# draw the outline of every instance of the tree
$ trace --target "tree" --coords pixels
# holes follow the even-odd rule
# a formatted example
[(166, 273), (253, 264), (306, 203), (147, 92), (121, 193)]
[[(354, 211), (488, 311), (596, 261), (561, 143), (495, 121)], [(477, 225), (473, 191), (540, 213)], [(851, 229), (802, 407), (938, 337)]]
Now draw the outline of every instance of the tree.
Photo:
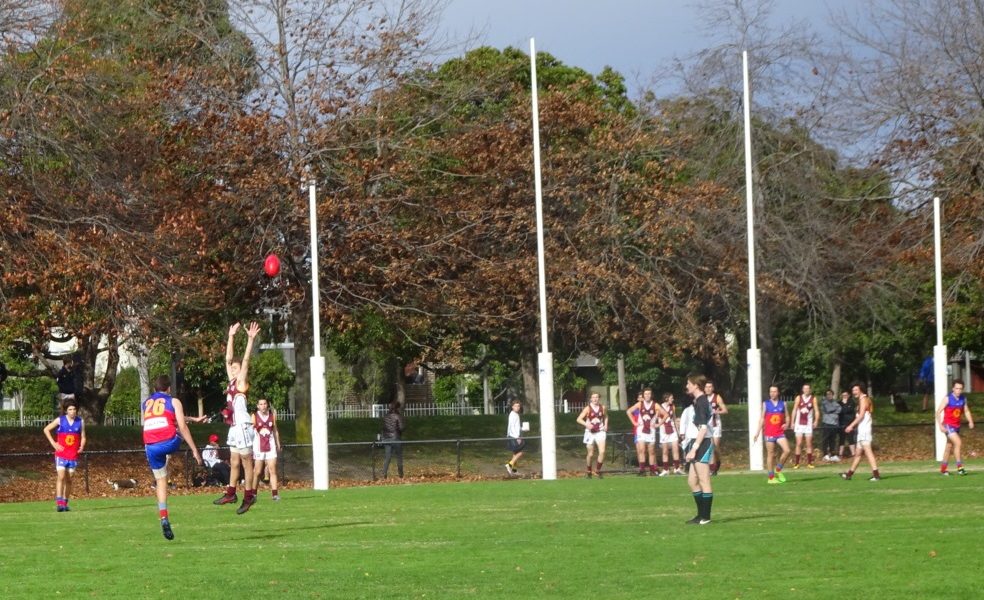
[[(259, 203), (268, 210), (258, 243), (269, 250), (279, 249), (285, 266), (280, 280), (265, 300), (287, 310), (299, 358), (313, 355), (310, 315), (313, 306), (335, 304), (335, 290), (345, 286), (322, 275), (322, 298), (312, 299), (308, 293), (311, 269), (305, 184), (316, 181), (320, 192), (318, 218), (323, 228), (333, 224), (325, 208), (333, 193), (340, 193), (334, 173), (350, 149), (338, 143), (338, 133), (352, 126), (352, 116), (374, 91), (389, 88), (434, 49), (430, 42), (443, 3), (433, 0), (403, 0), (389, 4), (366, 0), (240, 0), (229, 5), (235, 22), (249, 37), (256, 56), (257, 83), (251, 101), (254, 109), (272, 116), (277, 132), (279, 153), (285, 160), (278, 174), (284, 182), (278, 194)], [(298, 440), (308, 440), (310, 435), (309, 364), (299, 359), (295, 384), (295, 403), (298, 415)], [(329, 246), (320, 250), (323, 264), (333, 255)], [(325, 331), (331, 331), (339, 322), (329, 320)]]
[(865, 146), (874, 161), (892, 174), (895, 202), (910, 214), (909, 223), (922, 243), (904, 255), (908, 267), (921, 273), (924, 318), (932, 318), (932, 196), (941, 196), (944, 206), (944, 267), (946, 271), (947, 339), (967, 349), (984, 352), (979, 315), (983, 309), (980, 283), (984, 268), (984, 179), (984, 120), (980, 119), (984, 99), (984, 71), (980, 50), (984, 41), (984, 8), (978, 0), (890, 0), (865, 6), (858, 19), (842, 13), (837, 22), (846, 39), (858, 49), (840, 78), (837, 92), (842, 96), (841, 125), (849, 136), (870, 140)]
[[(244, 39), (231, 32), (220, 1), (163, 2), (144, 0), (78, 2), (66, 1), (52, 27), (26, 51), (3, 56), (0, 109), (0, 176), (11, 207), (0, 216), (0, 305), (7, 335), (31, 341), (37, 360), (45, 358), (47, 344), (53, 333), (76, 339), (84, 367), (83, 414), (98, 423), (115, 382), (120, 344), (131, 337), (148, 339), (176, 331), (174, 316), (201, 315), (216, 304), (207, 238), (189, 217), (202, 185), (186, 154), (176, 149), (197, 144), (196, 136), (215, 114), (202, 110), (205, 99), (217, 103), (236, 92), (241, 73), (230, 74), (228, 67), (250, 51)], [(97, 378), (95, 366), (99, 356), (107, 356), (105, 374)], [(201, 40), (220, 40), (224, 44), (206, 45)], [(223, 55), (211, 51), (221, 46)]]
[[(898, 331), (894, 308), (911, 305), (912, 280), (897, 260), (915, 241), (901, 212), (890, 203), (890, 175), (875, 164), (859, 168), (844, 163), (842, 156), (818, 140), (832, 139), (825, 125), (831, 121), (832, 85), (836, 74), (828, 71), (826, 58), (816, 52), (816, 38), (803, 23), (777, 25), (770, 21), (771, 2), (710, 3), (710, 24), (723, 38), (720, 44), (680, 64), (683, 95), (663, 101), (651, 95), (651, 109), (673, 126), (676, 151), (687, 159), (688, 175), (721, 183), (735, 194), (743, 193), (744, 168), (740, 51), (749, 50), (753, 100), (753, 169), (759, 338), (765, 382), (787, 381), (804, 376), (784, 369), (797, 369), (820, 358), (827, 373), (840, 371), (850, 333), (859, 328)], [(717, 314), (721, 317), (713, 344), (724, 347), (729, 336), (747, 340), (747, 290), (741, 280), (721, 278), (715, 281), (724, 287)], [(713, 229), (729, 239), (745, 239), (744, 210), (710, 214)], [(703, 357), (709, 371), (721, 370), (720, 355)], [(865, 264), (865, 272), (858, 273), (856, 265)]]
[[(372, 307), (432, 360), (458, 362), (468, 344), (488, 344), (501, 359), (500, 351), (532, 355), (537, 329), (532, 190), (528, 59), (521, 51), (483, 48), (419, 74), (409, 84), (377, 95), (360, 116), (366, 127), (351, 129), (339, 144), (353, 149), (335, 173), (337, 193), (329, 204), (328, 255), (322, 268), (333, 298), (326, 315), (341, 328), (353, 326), (357, 307)], [(696, 307), (697, 290), (705, 287), (708, 261), (742, 272), (724, 248), (706, 248), (690, 240), (696, 214), (725, 207), (730, 200), (715, 187), (675, 180), (682, 167), (670, 157), (660, 123), (638, 119), (632, 104), (611, 95), (618, 88), (610, 72), (606, 84), (545, 54), (538, 55), (542, 86), (541, 117), (545, 162), (548, 275), (553, 346), (563, 353), (577, 349), (591, 350), (620, 342), (668, 346), (676, 351), (699, 344), (705, 326)], [(370, 148), (367, 139), (385, 141)]]

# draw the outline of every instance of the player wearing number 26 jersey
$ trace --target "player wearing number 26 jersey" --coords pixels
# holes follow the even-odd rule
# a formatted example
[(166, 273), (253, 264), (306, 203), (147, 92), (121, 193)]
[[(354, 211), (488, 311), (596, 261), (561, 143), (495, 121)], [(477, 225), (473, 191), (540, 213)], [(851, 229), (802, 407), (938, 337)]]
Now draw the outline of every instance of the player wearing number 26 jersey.
[(163, 536), (169, 540), (174, 538), (167, 511), (168, 456), (179, 450), (182, 439), (187, 442), (197, 463), (201, 466), (202, 460), (186, 423), (182, 404), (179, 400), (170, 396), (170, 379), (166, 376), (159, 376), (155, 381), (155, 393), (142, 402), (143, 435), (148, 463), (153, 473)]

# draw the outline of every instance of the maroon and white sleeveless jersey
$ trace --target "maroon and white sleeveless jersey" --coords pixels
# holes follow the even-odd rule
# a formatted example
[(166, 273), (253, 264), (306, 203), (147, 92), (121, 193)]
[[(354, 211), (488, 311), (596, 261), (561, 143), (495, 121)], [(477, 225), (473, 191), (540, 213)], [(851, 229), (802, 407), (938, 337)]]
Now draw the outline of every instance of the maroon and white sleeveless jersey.
[(796, 405), (796, 423), (800, 425), (812, 425), (814, 410), (814, 404), (815, 400), (812, 395), (806, 396), (801, 395)]
[(257, 436), (257, 442), (260, 452), (270, 452), (272, 448), (274, 417), (272, 412), (268, 412), (265, 417), (258, 411), (253, 415), (254, 425)]
[(671, 402), (666, 402), (661, 405), (670, 417), (663, 423), (663, 432), (666, 434), (671, 434), (675, 432), (675, 421), (674, 423), (675, 405)]
[(247, 407), (247, 397), (245, 392), (238, 391), (236, 379), (232, 379), (229, 383), (226, 389), (226, 407), (221, 411), (225, 424), (231, 426), (249, 424), (250, 418)]
[(642, 428), (642, 432), (648, 434), (651, 430), (654, 424), (656, 415), (657, 414), (655, 401), (649, 402), (648, 407), (646, 401), (643, 401), (640, 407), (639, 422)]
[(599, 405), (597, 410), (589, 404), (589, 410), (586, 421), (589, 425), (590, 432), (598, 432), (600, 431), (605, 419), (605, 407), (600, 405)]

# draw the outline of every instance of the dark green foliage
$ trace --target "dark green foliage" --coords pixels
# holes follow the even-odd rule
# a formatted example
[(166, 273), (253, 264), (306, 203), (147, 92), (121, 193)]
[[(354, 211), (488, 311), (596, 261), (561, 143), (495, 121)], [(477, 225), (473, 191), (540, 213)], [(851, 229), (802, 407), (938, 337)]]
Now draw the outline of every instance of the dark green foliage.
[(289, 393), (294, 382), (294, 375), (286, 365), (280, 352), (273, 350), (268, 350), (252, 357), (249, 364), (250, 398), (252, 404), (265, 397), (276, 410), (284, 410), (288, 405)]
[(115, 386), (106, 405), (105, 411), (107, 415), (122, 416), (137, 413), (140, 409), (140, 383), (138, 370), (134, 367), (128, 367), (123, 369), (118, 373)]

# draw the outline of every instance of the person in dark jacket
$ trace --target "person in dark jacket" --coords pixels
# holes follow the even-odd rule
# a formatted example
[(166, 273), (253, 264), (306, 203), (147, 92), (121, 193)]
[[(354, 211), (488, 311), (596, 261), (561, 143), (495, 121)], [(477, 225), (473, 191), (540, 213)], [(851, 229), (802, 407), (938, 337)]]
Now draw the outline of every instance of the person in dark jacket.
[(839, 415), (839, 423), (840, 427), (838, 456), (853, 456), (856, 439), (856, 431), (847, 432), (846, 427), (852, 423), (856, 415), (857, 408), (857, 404), (849, 392), (843, 391), (840, 395), (840, 401), (841, 411)]
[(842, 428), (840, 421), (841, 405), (836, 399), (832, 390), (828, 389), (821, 403), (824, 460), (836, 462), (840, 460), (837, 451), (837, 436)]
[(389, 410), (383, 418), (382, 423), (381, 439), (385, 449), (385, 456), (383, 470), (383, 478), (387, 477), (391, 459), (395, 454), (397, 465), (397, 470), (400, 478), (404, 478), (403, 452), (401, 439), (405, 426), (404, 418), (400, 411), (400, 404), (394, 400), (390, 405)]
[(59, 397), (61, 401), (76, 399), (77, 393), (77, 388), (76, 365), (72, 356), (64, 358), (63, 365), (56, 376), (56, 382), (59, 393)]
[(4, 398), (3, 397), (3, 389), (4, 383), (8, 376), (8, 372), (5, 364), (0, 360), (0, 399)]

